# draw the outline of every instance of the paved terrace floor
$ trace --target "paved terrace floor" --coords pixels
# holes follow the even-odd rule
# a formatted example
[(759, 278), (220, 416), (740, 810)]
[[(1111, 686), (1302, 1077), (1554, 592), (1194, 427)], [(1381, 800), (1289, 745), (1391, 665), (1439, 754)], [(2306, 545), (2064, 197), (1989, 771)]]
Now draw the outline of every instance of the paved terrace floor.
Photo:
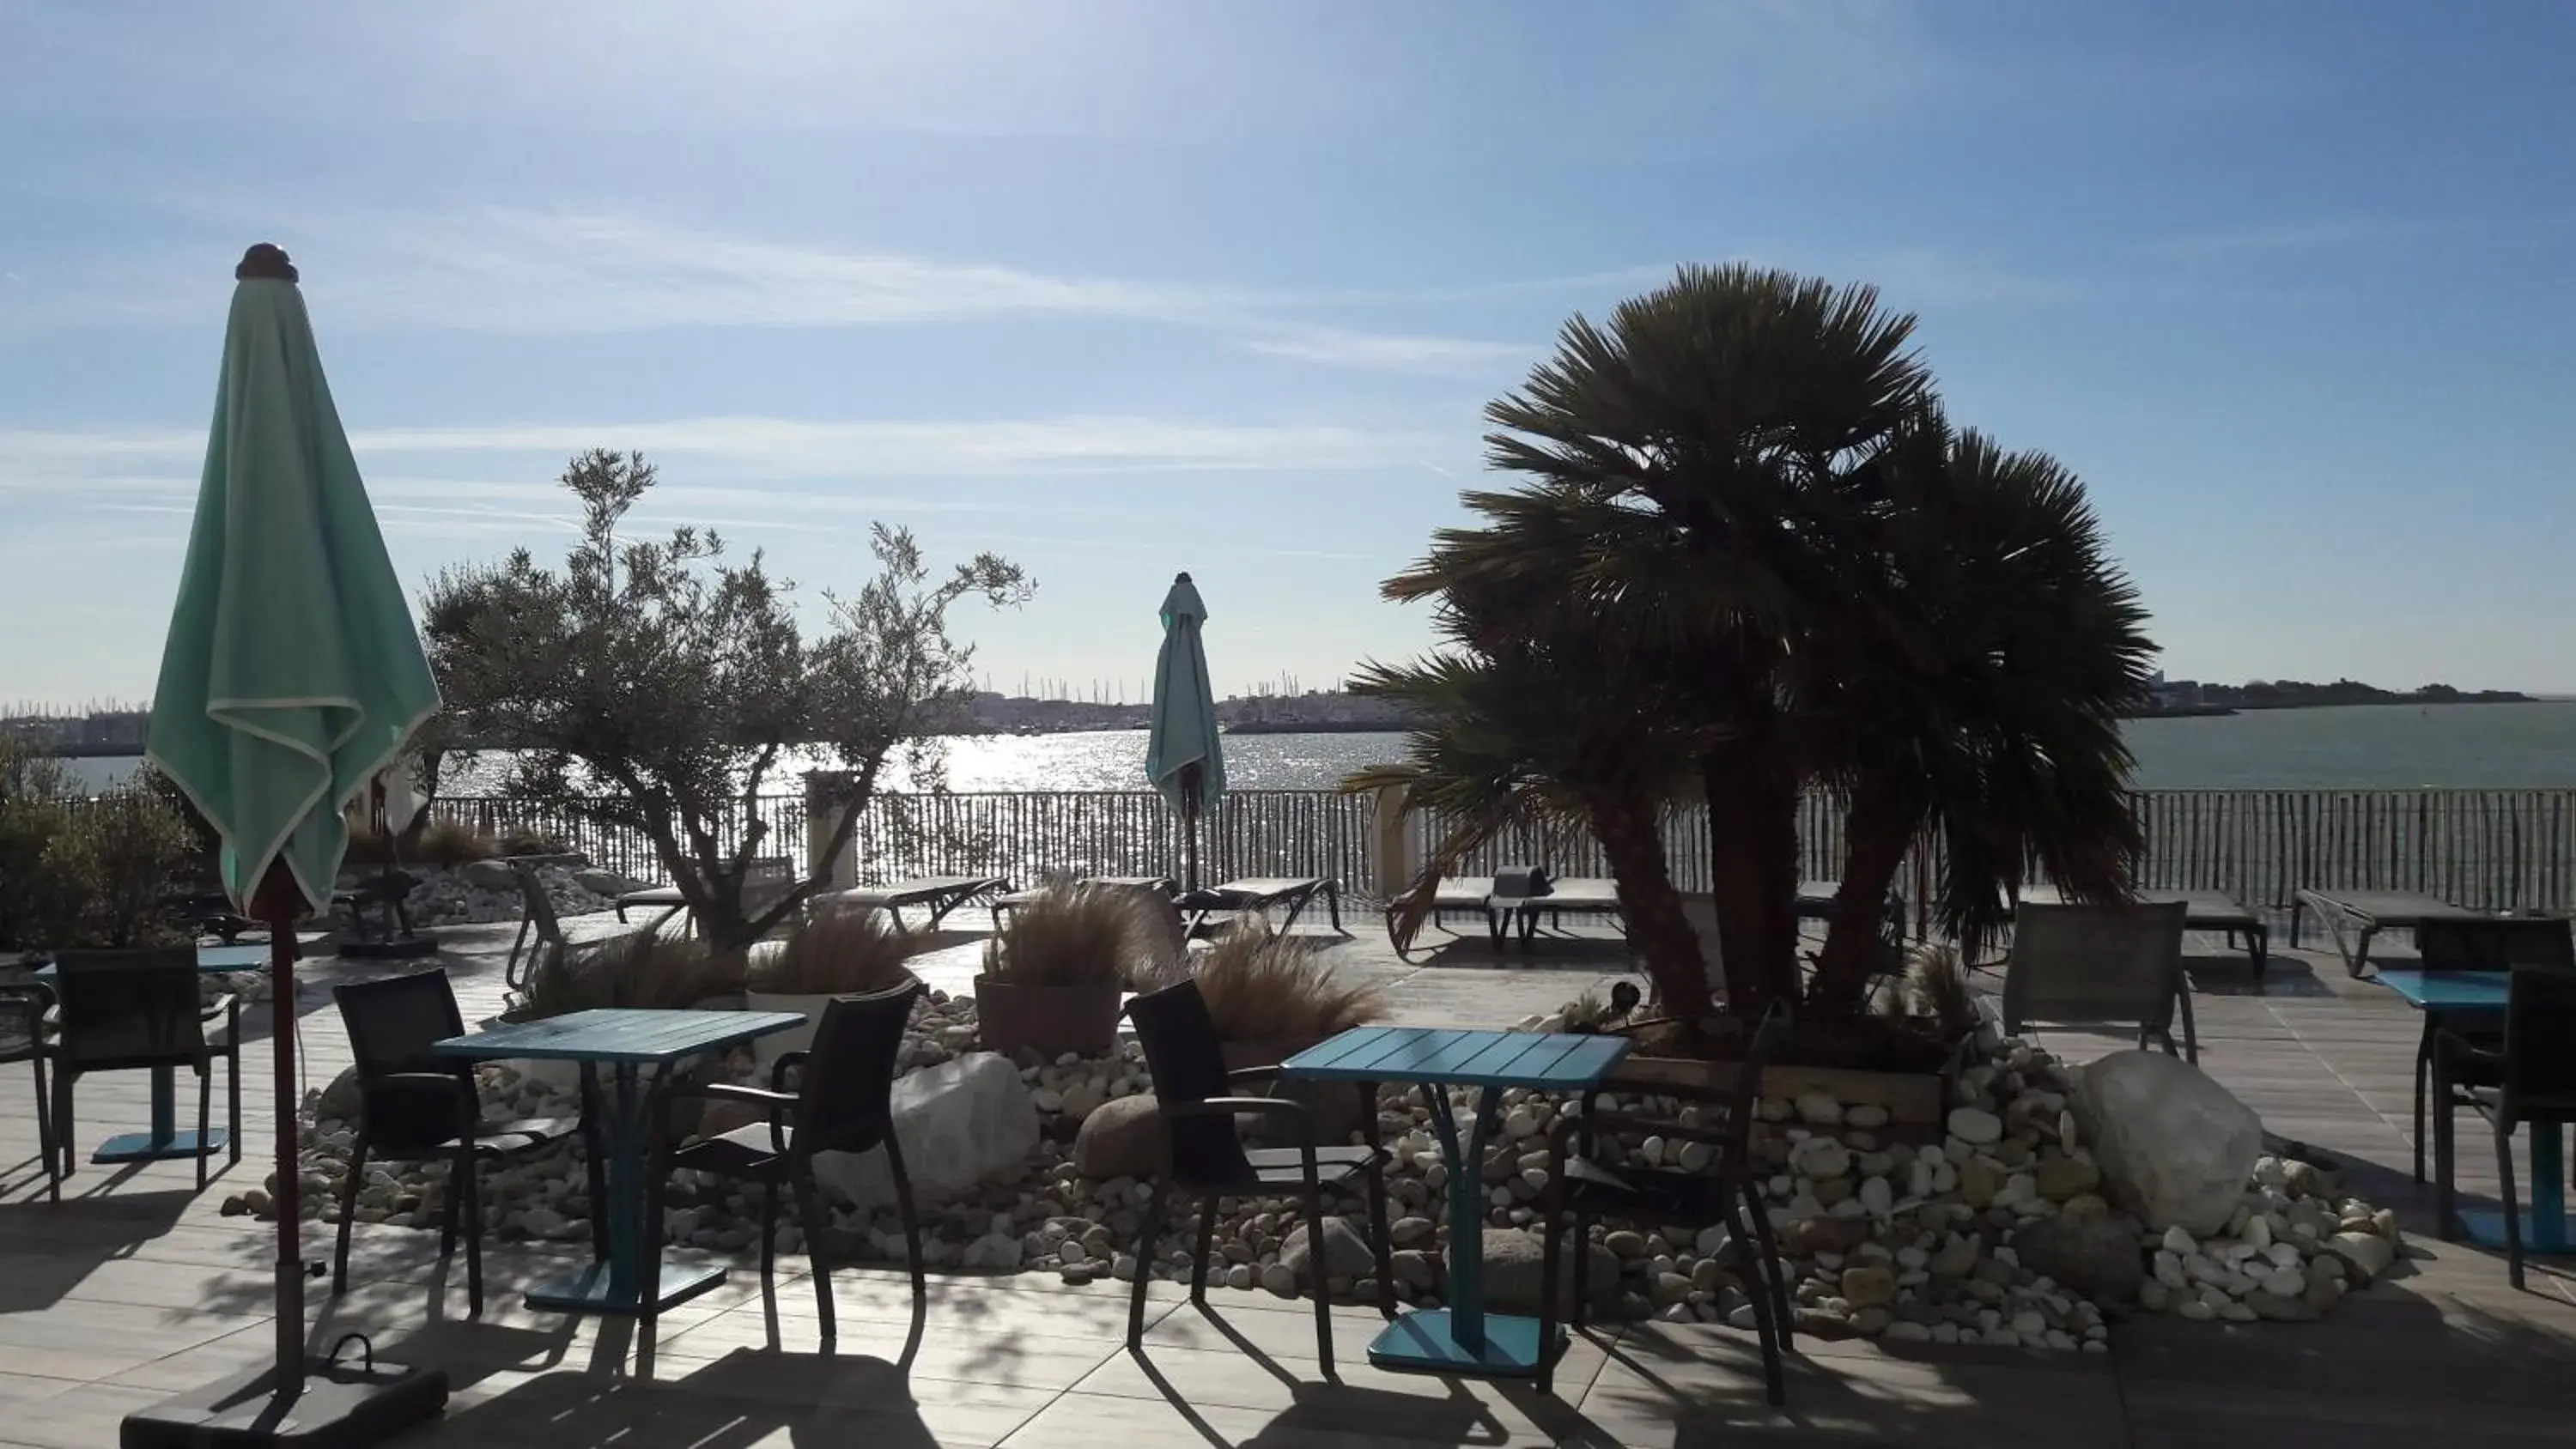
[[(1641, 1327), (1598, 1333), (1574, 1347), (1550, 1399), (1518, 1387), (1378, 1373), (1364, 1366), (1372, 1314), (1342, 1313), (1337, 1376), (1320, 1371), (1305, 1309), (1263, 1295), (1216, 1292), (1206, 1313), (1156, 1284), (1146, 1351), (1122, 1347), (1123, 1284), (1069, 1287), (1048, 1276), (935, 1276), (927, 1312), (916, 1318), (899, 1274), (846, 1268), (832, 1275), (842, 1332), (835, 1353), (821, 1352), (804, 1260), (786, 1257), (773, 1314), (749, 1271), (666, 1316), (649, 1352), (624, 1322), (527, 1313), (514, 1290), (562, 1261), (527, 1245), (492, 1250), (487, 1314), (468, 1322), (462, 1285), (436, 1265), (432, 1234), (361, 1228), (350, 1294), (311, 1302), (315, 1350), (353, 1329), (371, 1334), (383, 1358), (443, 1366), (456, 1386), (448, 1415), (403, 1444), (725, 1449), (741, 1446), (1321, 1446), (1712, 1445), (1762, 1441), (2037, 1446), (2542, 1444), (2576, 1438), (2576, 1284), (2548, 1270), (2514, 1293), (2497, 1257), (2432, 1240), (2428, 1194), (2407, 1182), (2409, 1082), (2416, 1021), (2396, 999), (2314, 954), (2280, 954), (2260, 991), (2213, 940), (2195, 964), (2204, 1065), (2261, 1112), (2271, 1130), (2339, 1160), (2362, 1195), (2397, 1207), (2415, 1241), (2411, 1262), (2316, 1325), (2197, 1325), (2157, 1316), (2116, 1326), (2107, 1358), (1961, 1347), (1802, 1343), (1785, 1409), (1765, 1405), (1751, 1336), (1713, 1327)], [(120, 1415), (172, 1391), (265, 1361), (271, 1342), (272, 1231), (217, 1209), (266, 1174), (268, 1051), (256, 1038), (244, 1056), (249, 1155), (198, 1193), (187, 1163), (80, 1168), (61, 1207), (43, 1203), (25, 1071), (0, 1067), (0, 1444), (111, 1445)], [(1333, 948), (1341, 969), (1382, 978), (1400, 1020), (1504, 1025), (1618, 973), (1618, 948), (1599, 937), (1561, 940), (1499, 963), (1475, 940), (1408, 966), (1366, 935)], [(473, 1017), (496, 1006), (508, 927), (448, 931), (444, 957)], [(78, 1145), (146, 1125), (143, 1077), (92, 1077), (79, 1091)], [(309, 961), (302, 1011), (311, 1085), (327, 1082), (347, 1057), (323, 984), (359, 964)], [(954, 987), (975, 968), (972, 925), (924, 964), (937, 984)], [(2472, 1148), (2463, 1181), (2472, 1196), (2492, 1191), (2493, 1164)], [(2072, 1056), (2107, 1044), (2053, 1040)]]

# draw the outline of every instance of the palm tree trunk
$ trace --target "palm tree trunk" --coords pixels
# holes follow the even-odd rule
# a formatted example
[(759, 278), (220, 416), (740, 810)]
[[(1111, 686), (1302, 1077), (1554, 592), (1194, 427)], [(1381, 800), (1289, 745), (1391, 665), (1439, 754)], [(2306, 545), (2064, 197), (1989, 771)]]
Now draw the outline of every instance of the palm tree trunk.
[(1667, 1012), (1694, 1026), (1709, 1008), (1710, 988), (1699, 940), (1683, 910), (1681, 897), (1672, 882), (1653, 804), (1616, 798), (1587, 800), (1587, 811), (1613, 871), (1617, 893), (1631, 945), (1644, 959), (1650, 980)]
[(1730, 1012), (1750, 1020), (1776, 1000), (1797, 998), (1795, 898), (1798, 874), (1796, 819), (1798, 798), (1795, 774), (1760, 735), (1703, 754), (1700, 761), (1709, 819), (1712, 886)]
[(1865, 781), (1855, 791), (1845, 815), (1846, 858), (1842, 868), (1841, 885), (1811, 991), (1811, 1005), (1819, 1016), (1848, 1015), (1859, 1011), (1872, 969), (1884, 944), (1886, 902), (1890, 888), (1921, 823), (1921, 812), (1912, 793)]

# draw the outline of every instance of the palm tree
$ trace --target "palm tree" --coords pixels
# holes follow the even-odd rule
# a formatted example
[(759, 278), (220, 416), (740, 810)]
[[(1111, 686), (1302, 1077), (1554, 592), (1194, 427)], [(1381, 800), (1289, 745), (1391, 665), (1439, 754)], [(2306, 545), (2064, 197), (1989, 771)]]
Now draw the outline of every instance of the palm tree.
[(2079, 479), (2043, 452), (2006, 453), (1976, 432), (1954, 433), (1936, 406), (1922, 405), (1855, 472), (1884, 505), (1845, 565), (1851, 627), (1813, 639), (1821, 675), (1800, 725), (1845, 808), (1843, 888), (1813, 984), (1813, 1005), (1830, 1012), (1858, 1006), (1879, 941), (1879, 907), (1907, 850), (1928, 830), (1945, 844), (1936, 916), (1947, 932), (1973, 945), (1994, 929), (2032, 865), (2079, 900), (2125, 897), (2140, 838), (2126, 795), (2130, 759), (2119, 733), (2119, 714), (2144, 696), (2152, 649), (2135, 589), (2110, 558)]
[[(1488, 588), (1538, 614), (1572, 607), (1627, 644), (1620, 660), (1663, 670), (1656, 688), (1691, 728), (1686, 763), (1708, 805), (1713, 890), (1730, 1005), (1749, 1012), (1796, 990), (1796, 814), (1801, 788), (1819, 769), (1791, 724), (1816, 676), (1807, 641), (1842, 621), (1841, 586), (1875, 503), (1853, 472), (1928, 390), (1928, 374), (1907, 348), (1914, 319), (1881, 312), (1875, 290), (1734, 265), (1683, 268), (1669, 286), (1619, 305), (1605, 330), (1578, 316), (1565, 326), (1556, 357), (1535, 369), (1522, 389), (1488, 406), (1490, 465), (1530, 480), (1521, 490), (1467, 495), (1484, 526), (1442, 531), (1427, 564), (1389, 583), (1390, 597), (1415, 598), (1461, 587)], [(1491, 615), (1496, 628), (1521, 627), (1505, 612)]]
[(1353, 692), (1401, 703), (1418, 721), (1401, 764), (1356, 773), (1342, 783), (1348, 790), (1405, 789), (1408, 803), (1429, 809), (1444, 829), (1400, 910), (1396, 929), (1405, 936), (1418, 929), (1434, 888), (1468, 854), (1515, 825), (1588, 827), (1611, 862), (1624, 921), (1666, 1011), (1693, 1025), (1709, 1008), (1710, 988), (1698, 941), (1670, 877), (1660, 829), (1663, 810), (1683, 783), (1679, 767), (1689, 754), (1651, 672), (1622, 665), (1623, 645), (1581, 612), (1561, 609), (1551, 618), (1521, 612), (1512, 628), (1498, 627), (1474, 605), (1481, 591), (1464, 586), (1442, 606), (1441, 627), (1451, 646), (1404, 665), (1366, 664), (1352, 684)]

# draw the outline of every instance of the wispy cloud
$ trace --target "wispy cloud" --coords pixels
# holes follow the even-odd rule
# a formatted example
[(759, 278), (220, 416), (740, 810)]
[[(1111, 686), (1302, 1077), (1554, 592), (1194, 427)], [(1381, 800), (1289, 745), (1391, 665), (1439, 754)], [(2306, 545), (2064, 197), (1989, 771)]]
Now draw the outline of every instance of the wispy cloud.
[(593, 333), (685, 326), (826, 328), (1070, 317), (1206, 323), (1241, 314), (1252, 299), (1222, 290), (1051, 274), (991, 263), (775, 242), (678, 227), (621, 215), (490, 210), (426, 221), (383, 237), (334, 302), (348, 323), (538, 334)]
[[(754, 483), (837, 478), (1009, 479), (1150, 473), (1331, 472), (1407, 468), (1441, 443), (1433, 434), (1315, 424), (1218, 424), (1138, 417), (1073, 416), (1041, 419), (813, 421), (758, 417), (483, 426), (361, 429), (349, 435), (363, 466), (400, 475), (409, 460), (480, 457), (504, 466), (525, 459), (534, 478), (547, 478), (564, 457), (605, 442), (641, 451), (692, 476)], [(206, 442), (201, 432), (156, 429), (128, 431), (0, 431), (0, 490), (192, 488)], [(549, 488), (542, 482), (462, 481), (437, 486), (481, 490), (486, 498), (526, 498)]]
[(1433, 373), (1484, 372), (1523, 366), (1544, 352), (1543, 346), (1436, 336), (1414, 336), (1353, 331), (1334, 327), (1295, 327), (1253, 337), (1243, 345), (1258, 353), (1329, 365), (1391, 371)]
[[(602, 335), (678, 328), (839, 329), (1059, 322), (1138, 323), (1193, 329), (1258, 353), (1346, 369), (1403, 372), (1483, 371), (1528, 358), (1528, 345), (1365, 325), (1350, 314), (1556, 290), (1587, 291), (1624, 272), (1509, 280), (1418, 290), (1291, 291), (1067, 274), (985, 260), (779, 240), (684, 226), (626, 213), (482, 208), (434, 215), (307, 217), (287, 245), (331, 260), (306, 278), (307, 290), (326, 300), (334, 328), (473, 332), (514, 336)], [(82, 258), (0, 316), (0, 331), (147, 323), (202, 316), (207, 305), (201, 256)], [(230, 218), (234, 204), (217, 200), (203, 209)]]

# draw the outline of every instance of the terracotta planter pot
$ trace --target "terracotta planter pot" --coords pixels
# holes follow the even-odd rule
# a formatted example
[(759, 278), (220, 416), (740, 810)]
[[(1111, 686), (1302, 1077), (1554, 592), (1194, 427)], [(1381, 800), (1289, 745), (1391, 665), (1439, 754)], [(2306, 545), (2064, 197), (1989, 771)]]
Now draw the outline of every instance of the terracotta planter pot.
[(1025, 1047), (1051, 1057), (1069, 1052), (1085, 1056), (1104, 1055), (1115, 1047), (1122, 988), (1116, 981), (1085, 985), (1032, 986), (983, 972), (974, 979), (979, 1038), (986, 1049), (1008, 1055)]

